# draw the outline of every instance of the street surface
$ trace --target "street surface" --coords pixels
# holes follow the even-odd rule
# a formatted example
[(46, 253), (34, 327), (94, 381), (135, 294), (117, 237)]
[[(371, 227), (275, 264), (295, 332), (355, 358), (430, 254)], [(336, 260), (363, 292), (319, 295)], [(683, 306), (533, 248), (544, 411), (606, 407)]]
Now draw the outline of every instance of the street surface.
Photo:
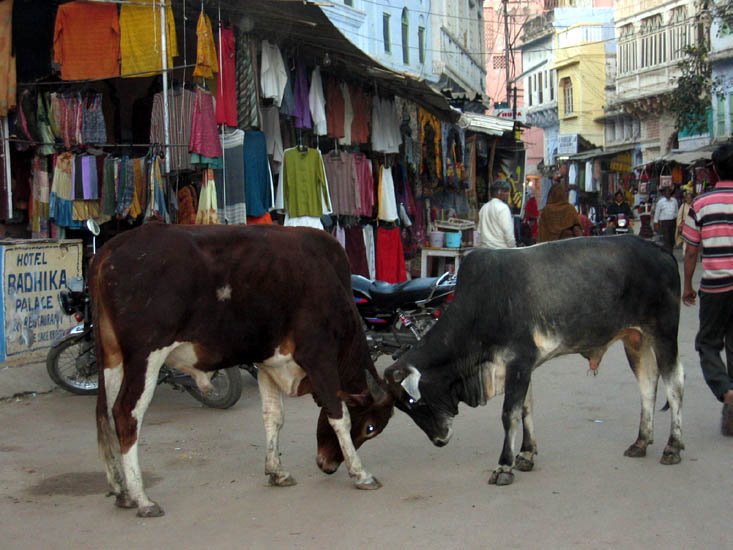
[[(658, 463), (669, 432), (669, 413), (657, 412), (654, 442), (646, 458), (634, 459), (622, 456), (637, 435), (640, 406), (639, 390), (619, 344), (614, 345), (603, 360), (598, 376), (589, 375), (587, 362), (577, 355), (556, 359), (537, 370), (534, 376), (535, 422), (540, 453), (533, 473), (516, 472), (514, 485), (499, 488), (486, 483), (500, 455), (503, 436), (500, 419), (501, 397), (476, 410), (463, 405), (454, 425), (455, 434), (449, 446), (439, 449), (399, 410), (385, 432), (359, 450), (366, 467), (385, 485), (380, 491), (355, 490), (343, 467), (331, 477), (320, 472), (315, 465), (315, 432), (318, 410), (310, 397), (285, 400), (286, 419), (281, 438), (282, 461), (299, 482), (294, 488), (268, 488), (264, 471), (264, 432), (256, 383), (244, 372), (245, 390), (240, 402), (228, 411), (205, 409), (188, 395), (160, 386), (148, 411), (142, 431), (141, 461), (149, 496), (167, 511), (163, 518), (139, 519), (133, 510), (117, 509), (109, 498), (102, 463), (97, 454), (94, 414), (95, 398), (74, 396), (57, 389), (50, 393), (0, 402), (0, 547), (6, 550), (18, 548), (397, 548), (732, 548), (733, 439), (719, 435), (720, 408), (703, 381), (693, 343), (697, 325), (697, 308), (683, 307), (679, 343), (687, 377), (683, 413), (683, 440), (686, 445), (680, 465), (664, 466)], [(656, 411), (664, 404), (664, 391), (660, 386)], [(385, 368), (390, 362), (382, 357), (378, 366)]]

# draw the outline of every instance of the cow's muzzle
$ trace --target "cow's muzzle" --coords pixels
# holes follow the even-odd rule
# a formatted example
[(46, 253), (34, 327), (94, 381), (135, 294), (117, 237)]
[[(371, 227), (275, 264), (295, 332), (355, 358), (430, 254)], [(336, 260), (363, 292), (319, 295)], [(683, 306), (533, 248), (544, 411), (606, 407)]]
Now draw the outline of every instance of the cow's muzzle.
[(442, 447), (448, 444), (453, 434), (452, 428), (448, 428), (447, 433), (443, 436), (435, 436), (431, 438), (433, 444), (438, 447)]

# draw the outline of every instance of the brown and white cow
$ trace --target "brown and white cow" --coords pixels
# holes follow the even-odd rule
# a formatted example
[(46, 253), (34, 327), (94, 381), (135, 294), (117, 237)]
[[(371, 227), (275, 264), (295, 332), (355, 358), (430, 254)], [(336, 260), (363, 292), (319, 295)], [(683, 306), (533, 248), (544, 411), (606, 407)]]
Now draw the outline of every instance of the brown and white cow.
[(296, 482), (281, 464), (277, 433), (283, 425), (282, 394), (301, 396), (310, 392), (321, 409), (317, 431), (319, 468), (333, 474), (344, 459), (358, 489), (377, 489), (381, 484), (363, 467), (355, 449), (384, 429), (393, 411), (392, 400), (381, 388), (352, 297), (348, 259), (337, 241), (321, 230), (272, 226), (170, 226), (152, 223), (113, 238), (99, 251), (90, 268), (90, 290), (93, 304), (100, 377), (97, 411), (98, 443), (106, 465), (107, 477), (119, 507), (137, 507), (138, 516), (160, 516), (164, 511), (145, 495), (138, 457), (138, 444), (142, 420), (155, 390), (159, 369), (164, 363), (193, 374), (204, 388), (209, 382), (203, 374), (222, 367), (245, 363), (259, 364), (259, 382), (267, 444), (265, 472), (272, 485), (287, 486)]

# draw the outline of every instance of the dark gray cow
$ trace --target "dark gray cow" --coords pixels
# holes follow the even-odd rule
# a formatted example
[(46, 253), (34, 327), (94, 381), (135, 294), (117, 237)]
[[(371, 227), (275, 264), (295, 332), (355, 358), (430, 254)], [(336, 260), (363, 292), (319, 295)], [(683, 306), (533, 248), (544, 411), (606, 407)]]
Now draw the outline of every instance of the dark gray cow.
[[(641, 417), (638, 438), (626, 451), (625, 456), (642, 457), (652, 440), (654, 407), (659, 376), (664, 380), (671, 413), (671, 433), (660, 462), (671, 465), (680, 462), (683, 368), (678, 359), (677, 339), (680, 303), (680, 279), (675, 259), (652, 244), (632, 236), (569, 239), (520, 249), (473, 251), (462, 264), (452, 305), (416, 348), (408, 352), (384, 372), (397, 407), (408, 414), (438, 447), (447, 444), (452, 434), (452, 422), (461, 401), (475, 408), (498, 393), (505, 392), (502, 417), (505, 439), (498, 466), (488, 482), (502, 486), (513, 482), (513, 467), (523, 471), (532, 470), (537, 449), (532, 420), (531, 374), (535, 368), (552, 358), (577, 352), (587, 358), (595, 370), (611, 343), (620, 339), (641, 390)], [(520, 453), (515, 457), (514, 441), (520, 417), (523, 423), (523, 440)]]

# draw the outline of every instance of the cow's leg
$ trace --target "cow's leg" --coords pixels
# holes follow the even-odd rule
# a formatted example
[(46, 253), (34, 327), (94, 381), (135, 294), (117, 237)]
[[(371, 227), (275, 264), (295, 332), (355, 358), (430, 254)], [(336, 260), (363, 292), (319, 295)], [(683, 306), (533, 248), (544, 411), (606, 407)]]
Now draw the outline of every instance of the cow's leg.
[(627, 358), (639, 384), (641, 399), (640, 425), (637, 440), (624, 452), (624, 456), (635, 457), (646, 457), (646, 450), (649, 444), (653, 443), (653, 428), (654, 412), (659, 374), (656, 361), (647, 337), (633, 338), (624, 338), (624, 347)]
[(534, 457), (537, 453), (537, 446), (534, 433), (534, 428), (532, 414), (533, 403), (532, 386), (530, 382), (522, 409), (523, 438), (522, 445), (520, 452), (515, 458), (515, 467), (521, 471), (532, 471), (534, 464)]
[(126, 508), (135, 507), (135, 503), (130, 499), (127, 489), (121, 464), (119, 442), (115, 434), (115, 427), (112, 408), (118, 396), (122, 381), (122, 363), (111, 368), (101, 368), (99, 389), (96, 412), (98, 433), (98, 448), (105, 465), (107, 479), (111, 489), (111, 495), (115, 496), (115, 505)]
[(349, 412), (345, 403), (342, 403), (342, 417), (338, 419), (329, 418), (329, 423), (333, 429), (338, 439), (349, 474), (355, 481), (356, 487), (360, 489), (377, 489), (381, 487), (381, 483), (368, 472), (364, 468), (351, 438), (351, 421)]
[(291, 474), (282, 468), (279, 450), (279, 432), (282, 427), (284, 418), (283, 411), (282, 393), (277, 385), (265, 368), (258, 371), (258, 381), (262, 406), (263, 418), (266, 436), (266, 457), (265, 474), (269, 476), (270, 485), (283, 487), (295, 485), (296, 481)]
[(505, 397), (503, 405), (502, 419), (505, 435), (503, 447), (498, 466), (493, 472), (489, 480), (489, 484), (506, 485), (513, 483), (514, 475), (512, 471), (514, 464), (515, 448), (514, 443), (524, 403), (527, 396), (531, 373), (531, 362), (515, 360), (507, 365)]
[[(157, 384), (159, 371), (171, 347), (152, 352), (147, 358), (134, 357), (125, 363), (125, 369), (119, 394), (112, 411), (120, 444), (121, 460), (130, 500), (138, 506), (137, 515), (141, 517), (154, 517), (161, 516), (165, 513), (160, 506), (148, 498), (144, 490), (142, 474), (139, 462), (138, 443), (144, 415), (151, 401)], [(132, 377), (129, 373), (144, 374), (144, 378)]]
[[(657, 353), (659, 368), (666, 389), (666, 393), (671, 415), (671, 426), (669, 438), (662, 455), (660, 462), (667, 465), (676, 464), (681, 461), (680, 451), (684, 448), (681, 435), (681, 412), (684, 389), (684, 368), (677, 357), (668, 357), (669, 353), (665, 354), (661, 349)], [(668, 345), (665, 349), (671, 349)]]

